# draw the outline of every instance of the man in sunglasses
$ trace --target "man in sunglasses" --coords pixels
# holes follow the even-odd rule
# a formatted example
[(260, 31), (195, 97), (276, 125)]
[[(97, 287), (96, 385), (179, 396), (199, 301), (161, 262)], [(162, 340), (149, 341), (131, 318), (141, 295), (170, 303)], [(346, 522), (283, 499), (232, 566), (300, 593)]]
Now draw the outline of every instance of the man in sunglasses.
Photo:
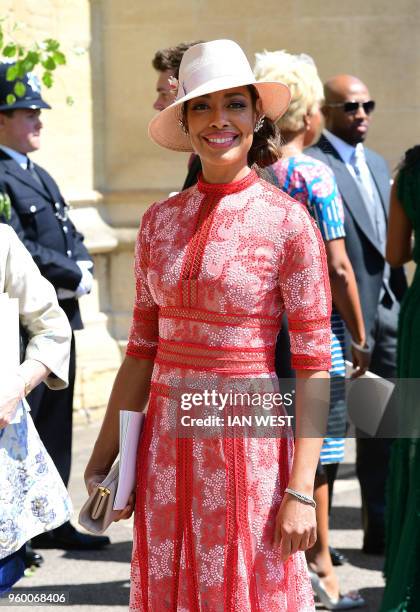
[[(365, 84), (358, 79), (348, 75), (339, 75), (329, 80), (324, 86), (325, 102), (322, 109), (325, 120), (325, 128), (317, 144), (308, 149), (307, 153), (329, 165), (334, 172), (344, 205), (346, 240), (346, 248), (356, 275), (362, 306), (371, 357), (370, 370), (382, 377), (391, 378), (396, 376), (397, 325), (401, 298), (406, 288), (406, 280), (403, 268), (391, 269), (385, 261), (385, 252), (390, 185), (390, 176), (386, 162), (381, 156), (364, 146), (375, 105)], [(385, 488), (390, 448), (392, 439), (380, 436), (388, 426), (384, 417), (375, 439), (358, 430), (356, 467), (362, 493), (362, 518), (364, 533), (363, 551), (368, 554), (382, 554), (384, 549)]]

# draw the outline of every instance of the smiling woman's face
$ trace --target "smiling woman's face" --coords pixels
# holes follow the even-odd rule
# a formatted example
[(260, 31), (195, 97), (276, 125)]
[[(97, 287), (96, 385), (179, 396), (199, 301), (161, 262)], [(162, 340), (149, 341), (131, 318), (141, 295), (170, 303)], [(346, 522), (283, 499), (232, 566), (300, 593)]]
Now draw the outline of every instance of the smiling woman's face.
[[(212, 93), (195, 98), (187, 103), (186, 116), (188, 130), (192, 145), (194, 149), (201, 159), (203, 166), (222, 166), (247, 164), (247, 155), (252, 145), (254, 128), (257, 118), (257, 111), (254, 106), (249, 89), (245, 86)], [(257, 99), (257, 109), (260, 103)]]

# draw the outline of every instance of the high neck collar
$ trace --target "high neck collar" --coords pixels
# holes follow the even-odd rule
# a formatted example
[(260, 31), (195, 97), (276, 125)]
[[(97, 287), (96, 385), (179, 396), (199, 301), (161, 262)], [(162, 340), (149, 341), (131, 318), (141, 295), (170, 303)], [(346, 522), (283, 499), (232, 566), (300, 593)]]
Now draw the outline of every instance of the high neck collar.
[(4, 152), (18, 164), (24, 169), (26, 170), (28, 166), (28, 159), (29, 159), (26, 155), (8, 147), (4, 145), (0, 145), (0, 149)]
[(197, 185), (200, 192), (206, 194), (219, 194), (226, 195), (236, 193), (242, 191), (258, 181), (258, 176), (254, 170), (251, 170), (245, 177), (239, 180), (228, 183), (209, 183), (204, 180), (201, 172), (199, 176)]

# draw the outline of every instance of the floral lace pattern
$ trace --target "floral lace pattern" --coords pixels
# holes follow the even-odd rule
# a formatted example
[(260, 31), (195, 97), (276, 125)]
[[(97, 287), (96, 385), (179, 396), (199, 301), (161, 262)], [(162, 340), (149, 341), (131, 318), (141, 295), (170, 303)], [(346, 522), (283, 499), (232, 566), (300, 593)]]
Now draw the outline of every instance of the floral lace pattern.
[(51, 459), (43, 446), (29, 414), (23, 409), (20, 422), (6, 427), (0, 431), (0, 558), (4, 558), (21, 548), (23, 544), (38, 534), (58, 527), (70, 518), (72, 510), (71, 502), (65, 487)]
[[(284, 309), (295, 323), (291, 331), (293, 358), (300, 368), (330, 369), (330, 295), (323, 242), (305, 207), (251, 173), (244, 180), (226, 185), (209, 185), (200, 180), (198, 185), (150, 208), (143, 217), (136, 250), (136, 301), (127, 355), (154, 360), (151, 398), (138, 456), (138, 484), (132, 569), (131, 610), (148, 611), (175, 610), (179, 611), (302, 612), (315, 609), (303, 552), (292, 556), (284, 565), (272, 546), (275, 518), (288, 480), (293, 451), (292, 438), (175, 438), (172, 430), (178, 407), (170, 389), (228, 389), (231, 376), (242, 376), (245, 387), (260, 379), (276, 384), (271, 358)], [(252, 370), (252, 353), (258, 366)]]

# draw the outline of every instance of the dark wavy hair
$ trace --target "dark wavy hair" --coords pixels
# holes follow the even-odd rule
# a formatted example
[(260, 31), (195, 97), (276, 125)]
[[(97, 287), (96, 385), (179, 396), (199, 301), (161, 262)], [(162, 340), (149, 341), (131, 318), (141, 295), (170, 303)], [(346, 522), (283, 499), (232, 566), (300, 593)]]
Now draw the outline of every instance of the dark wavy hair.
[(406, 151), (403, 159), (399, 165), (397, 169), (399, 170), (404, 169), (411, 170), (420, 165), (420, 145), (416, 145)]
[[(269, 166), (281, 158), (281, 141), (280, 132), (276, 124), (265, 116), (261, 129), (254, 133), (252, 146), (249, 151), (247, 160), (250, 167), (255, 166), (262, 168)], [(257, 89), (254, 86), (250, 85), (247, 87), (250, 92), (252, 103), (255, 110), (256, 104), (259, 97)], [(179, 120), (185, 131), (187, 131), (186, 110), (185, 102), (180, 111)]]
[[(251, 167), (254, 164), (261, 168), (268, 166), (276, 162), (281, 156), (281, 139), (279, 130), (276, 124), (265, 116), (262, 128), (254, 133), (253, 142), (250, 150), (248, 154), (248, 163)], [(250, 92), (254, 109), (259, 98), (258, 91), (254, 86), (250, 85), (248, 89)]]

